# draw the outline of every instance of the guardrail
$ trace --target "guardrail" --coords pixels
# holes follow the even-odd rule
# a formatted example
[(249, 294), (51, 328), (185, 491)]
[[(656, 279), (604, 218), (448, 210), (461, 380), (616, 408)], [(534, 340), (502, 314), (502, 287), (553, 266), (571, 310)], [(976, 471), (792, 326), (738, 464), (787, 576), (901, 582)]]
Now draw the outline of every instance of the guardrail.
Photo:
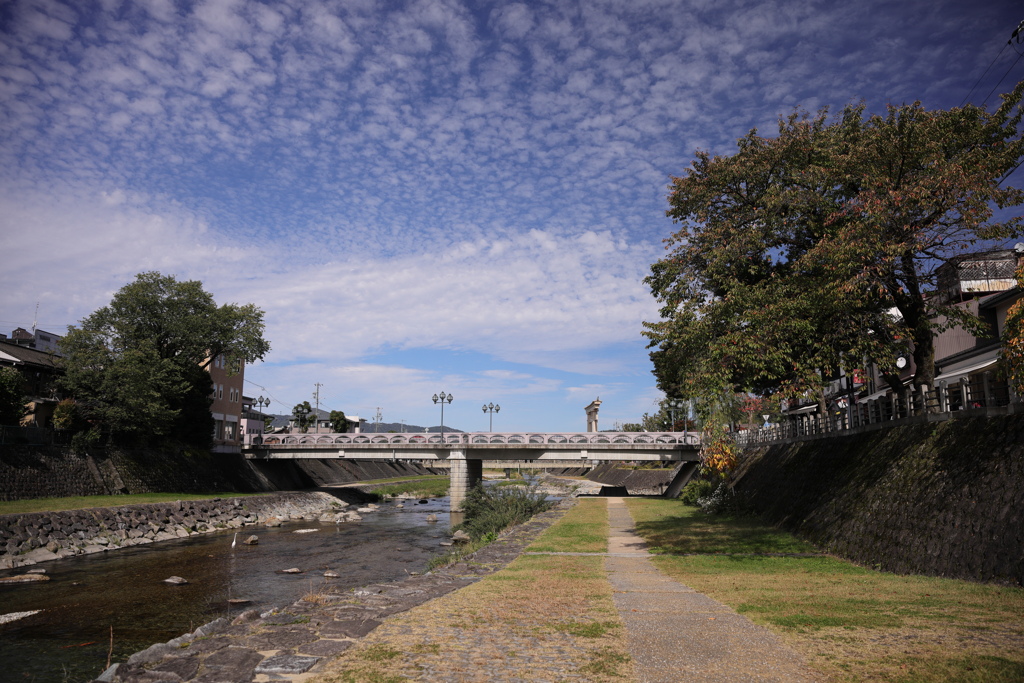
[(941, 382), (935, 389), (922, 385), (902, 396), (891, 394), (867, 401), (856, 402), (849, 407), (834, 407), (825, 414), (816, 413), (795, 416), (781, 423), (737, 434), (736, 443), (741, 446), (769, 443), (796, 438), (832, 435), (853, 429), (876, 428), (926, 419), (940, 421), (959, 415), (987, 415), (1021, 410), (1020, 397), (1015, 396), (1005, 381), (998, 381), (988, 372), (971, 380), (967, 378), (952, 384)]
[(250, 446), (331, 445), (421, 445), (441, 444), (463, 446), (510, 445), (610, 445), (675, 445), (700, 446), (700, 436), (692, 432), (601, 432), (567, 433), (454, 433), (443, 434), (406, 433), (368, 434), (364, 433), (308, 434), (281, 434), (253, 436)]

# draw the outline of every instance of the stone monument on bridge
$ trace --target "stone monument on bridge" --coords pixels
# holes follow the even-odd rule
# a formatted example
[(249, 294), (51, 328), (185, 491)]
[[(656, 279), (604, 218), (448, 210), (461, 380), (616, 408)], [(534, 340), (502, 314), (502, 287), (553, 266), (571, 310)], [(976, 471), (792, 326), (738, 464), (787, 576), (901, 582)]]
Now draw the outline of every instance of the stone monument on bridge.
[(587, 419), (587, 432), (598, 432), (598, 410), (602, 402), (598, 397), (585, 408)]

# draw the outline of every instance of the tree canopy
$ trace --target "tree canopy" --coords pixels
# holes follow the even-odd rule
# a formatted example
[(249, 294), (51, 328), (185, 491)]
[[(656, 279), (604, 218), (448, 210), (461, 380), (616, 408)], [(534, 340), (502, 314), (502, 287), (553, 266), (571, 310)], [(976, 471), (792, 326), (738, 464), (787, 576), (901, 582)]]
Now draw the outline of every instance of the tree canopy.
[(337, 433), (343, 433), (347, 432), (348, 424), (345, 413), (343, 411), (335, 410), (331, 410), (329, 416), (329, 420), (332, 426), (332, 430)]
[(719, 396), (733, 389), (795, 394), (819, 390), (830, 374), (876, 362), (893, 388), (900, 388), (895, 359), (911, 351), (917, 366), (916, 382), (930, 384), (934, 377), (934, 336), (940, 316), (974, 331), (981, 325), (939, 292), (935, 269), (980, 245), (1000, 243), (1020, 233), (1021, 216), (996, 216), (993, 211), (1024, 204), (1024, 193), (1002, 183), (1024, 158), (1024, 145), (1019, 134), (1023, 85), (1019, 84), (993, 113), (975, 106), (928, 112), (919, 103), (888, 107), (886, 114), (867, 116), (862, 106), (847, 107), (836, 117), (796, 113), (780, 121), (777, 138), (760, 137), (755, 129), (739, 140), (736, 154), (716, 157), (700, 151), (685, 176), (673, 178), (668, 215), (681, 226), (667, 241), (667, 256), (655, 263), (646, 281), (661, 304), (661, 321), (645, 323), (659, 387), (671, 396)]
[(313, 408), (307, 400), (293, 406), (292, 416), (295, 420), (297, 428), (303, 433), (307, 432), (308, 428), (316, 422), (318, 416), (313, 413)]
[(17, 426), (25, 413), (26, 398), (24, 388), (24, 380), (16, 368), (4, 366), (0, 368), (0, 425)]
[(145, 272), (116, 292), (110, 304), (89, 315), (69, 330), (61, 345), (65, 374), (61, 381), (64, 392), (75, 398), (79, 407), (94, 426), (111, 434), (115, 439), (137, 443), (161, 440), (172, 435), (195, 446), (209, 446), (212, 432), (210, 409), (212, 383), (206, 370), (213, 358), (223, 354), (231, 361), (250, 363), (263, 358), (271, 347), (263, 338), (263, 312), (251, 304), (218, 306), (199, 281), (180, 281), (156, 272)]

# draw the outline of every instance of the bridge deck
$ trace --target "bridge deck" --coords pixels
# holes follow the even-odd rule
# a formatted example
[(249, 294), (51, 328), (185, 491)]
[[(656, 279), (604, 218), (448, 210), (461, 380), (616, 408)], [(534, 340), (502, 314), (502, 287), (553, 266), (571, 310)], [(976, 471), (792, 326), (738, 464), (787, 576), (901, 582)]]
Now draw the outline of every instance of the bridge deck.
[(333, 458), (363, 459), (443, 460), (453, 458), (475, 460), (628, 460), (669, 461), (696, 460), (700, 442), (697, 434), (682, 432), (593, 432), (589, 433), (446, 433), (443, 437), (439, 434), (407, 433), (367, 434), (276, 434), (254, 439), (244, 450), (246, 457), (256, 459)]

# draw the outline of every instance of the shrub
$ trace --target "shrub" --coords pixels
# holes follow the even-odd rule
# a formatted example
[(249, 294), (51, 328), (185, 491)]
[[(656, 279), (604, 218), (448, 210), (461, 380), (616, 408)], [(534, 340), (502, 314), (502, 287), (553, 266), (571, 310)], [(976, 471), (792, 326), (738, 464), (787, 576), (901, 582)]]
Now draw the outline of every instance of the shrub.
[(739, 504), (735, 494), (723, 480), (714, 490), (709, 496), (702, 497), (697, 500), (697, 505), (704, 513), (708, 515), (739, 512)]
[(678, 500), (687, 505), (694, 506), (698, 506), (698, 500), (709, 496), (715, 491), (716, 486), (716, 482), (705, 479), (697, 479), (689, 482), (682, 490)]
[(524, 522), (533, 516), (550, 508), (551, 504), (534, 487), (516, 487), (485, 488), (480, 484), (469, 491), (462, 503), (462, 509), (465, 514), (465, 521), (457, 527), (468, 533), (474, 541), (481, 540), (489, 536), (493, 539), (502, 530), (510, 526)]

